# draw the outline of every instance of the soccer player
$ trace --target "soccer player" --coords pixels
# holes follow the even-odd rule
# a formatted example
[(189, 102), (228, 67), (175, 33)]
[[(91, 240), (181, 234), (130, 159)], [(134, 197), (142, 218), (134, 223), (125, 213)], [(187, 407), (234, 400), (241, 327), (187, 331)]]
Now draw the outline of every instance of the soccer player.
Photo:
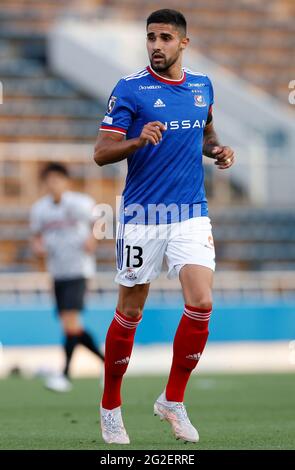
[(120, 387), (131, 355), (136, 329), (140, 322), (150, 283), (160, 274), (164, 257), (168, 265), (168, 277), (179, 276), (185, 302), (184, 311), (174, 338), (172, 364), (166, 387), (154, 404), (154, 413), (171, 424), (175, 436), (185, 441), (197, 442), (199, 438), (197, 431), (190, 421), (183, 403), (185, 390), (192, 371), (197, 365), (207, 341), (209, 320), (212, 310), (212, 280), (215, 263), (214, 247), (204, 187), (204, 173), (202, 163), (202, 155), (213, 158), (217, 167), (222, 170), (230, 168), (234, 160), (234, 154), (230, 147), (220, 145), (213, 126), (213, 88), (210, 80), (206, 75), (182, 67), (182, 55), (189, 43), (186, 33), (186, 20), (180, 12), (168, 9), (154, 11), (147, 19), (147, 48), (150, 64), (144, 69), (121, 79), (111, 93), (107, 113), (102, 122), (95, 148), (94, 161), (101, 166), (117, 162), (127, 158), (128, 170), (117, 234), (117, 271), (116, 281), (119, 285), (119, 296), (115, 315), (107, 333), (105, 357), (105, 385), (100, 409), (102, 436), (106, 443), (129, 444), (129, 438), (122, 421)]
[(31, 212), (32, 249), (36, 256), (46, 256), (48, 269), (54, 280), (54, 290), (58, 312), (65, 337), (64, 347), (65, 359), (65, 366), (62, 374), (48, 378), (45, 387), (58, 392), (65, 392), (71, 390), (72, 386), (69, 376), (70, 365), (74, 349), (78, 344), (82, 344), (103, 361), (104, 356), (95, 343), (90, 333), (83, 328), (80, 317), (80, 313), (83, 309), (86, 286), (86, 279), (92, 276), (95, 272), (95, 257), (96, 241), (92, 234), (92, 212), (95, 202), (90, 196), (69, 190), (69, 174), (66, 167), (58, 163), (50, 163), (43, 170), (41, 176), (46, 188), (47, 194), (33, 205)]

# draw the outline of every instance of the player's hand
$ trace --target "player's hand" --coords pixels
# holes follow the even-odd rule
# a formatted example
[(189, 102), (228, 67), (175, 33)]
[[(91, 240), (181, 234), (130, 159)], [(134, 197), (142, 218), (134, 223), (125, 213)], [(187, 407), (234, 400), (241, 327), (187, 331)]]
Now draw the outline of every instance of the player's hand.
[(92, 236), (91, 236), (85, 240), (84, 245), (84, 249), (86, 253), (91, 254), (95, 253), (97, 247), (97, 243), (96, 239)]
[(139, 137), (139, 146), (142, 147), (148, 144), (149, 143), (153, 143), (151, 144), (155, 145), (159, 144), (162, 139), (162, 132), (166, 130), (166, 128), (164, 124), (159, 121), (153, 121), (155, 122), (150, 122), (146, 124), (143, 128), (141, 133)]
[(226, 169), (230, 168), (233, 164), (235, 159), (234, 152), (230, 147), (226, 146), (215, 146), (212, 150), (212, 156), (216, 159), (215, 164), (220, 169)]
[(47, 252), (43, 242), (42, 238), (38, 236), (37, 236), (32, 239), (31, 244), (32, 250), (35, 256), (39, 258), (43, 258), (47, 256)]

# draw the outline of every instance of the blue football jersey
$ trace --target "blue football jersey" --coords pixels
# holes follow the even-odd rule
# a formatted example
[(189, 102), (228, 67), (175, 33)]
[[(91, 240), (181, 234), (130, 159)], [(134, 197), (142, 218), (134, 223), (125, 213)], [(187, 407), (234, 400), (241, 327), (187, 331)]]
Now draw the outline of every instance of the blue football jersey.
[(128, 172), (123, 195), (120, 220), (124, 223), (156, 224), (177, 222), (193, 217), (208, 215), (207, 203), (204, 185), (204, 173), (202, 161), (203, 133), (210, 109), (213, 103), (213, 88), (210, 80), (206, 75), (183, 68), (183, 77), (179, 80), (169, 80), (162, 77), (149, 67), (121, 79), (114, 88), (109, 99), (107, 112), (101, 124), (100, 130), (116, 132), (126, 135), (126, 139), (138, 137), (144, 125), (152, 121), (161, 121), (167, 128), (162, 134), (162, 141), (156, 146), (150, 143), (128, 156)]

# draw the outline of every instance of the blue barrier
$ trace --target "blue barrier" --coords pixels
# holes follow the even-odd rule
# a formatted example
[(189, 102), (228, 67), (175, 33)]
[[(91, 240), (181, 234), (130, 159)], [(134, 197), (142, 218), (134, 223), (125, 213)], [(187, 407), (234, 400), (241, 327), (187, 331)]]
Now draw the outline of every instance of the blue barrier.
[[(211, 320), (210, 331), (210, 341), (255, 341), (290, 340), (295, 338), (295, 300), (283, 302), (279, 301), (258, 302), (254, 301), (240, 302), (236, 300), (232, 302), (216, 302)], [(53, 345), (61, 343), (62, 337), (60, 326), (52, 305), (48, 304), (43, 305), (29, 304), (20, 306), (2, 305), (0, 316), (0, 342), (5, 346)], [(182, 301), (178, 301), (172, 304), (149, 301), (145, 309), (144, 318), (137, 331), (136, 340), (137, 344), (163, 343), (172, 341), (183, 309)], [(83, 316), (85, 326), (91, 330), (98, 340), (104, 341), (107, 329), (113, 316), (115, 301), (103, 305), (89, 304)]]

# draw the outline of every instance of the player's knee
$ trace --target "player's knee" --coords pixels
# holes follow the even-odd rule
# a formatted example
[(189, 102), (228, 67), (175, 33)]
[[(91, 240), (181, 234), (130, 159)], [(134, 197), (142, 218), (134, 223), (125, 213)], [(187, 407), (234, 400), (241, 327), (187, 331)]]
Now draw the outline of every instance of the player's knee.
[(75, 334), (80, 331), (81, 331), (81, 325), (80, 320), (78, 314), (74, 313), (75, 312), (71, 313), (63, 311), (60, 314), (60, 319), (62, 324), (63, 330), (65, 334)]
[(82, 330), (81, 331), (81, 327), (68, 327), (68, 326), (63, 328), (63, 332), (65, 336), (73, 336), (80, 335)]
[(190, 305), (198, 308), (203, 309), (212, 310), (212, 297), (208, 295), (207, 296), (203, 296), (195, 299), (195, 301)]
[(203, 309), (212, 310), (212, 301), (204, 299), (199, 302), (199, 308)]
[(141, 316), (142, 314), (142, 309), (139, 307), (125, 307), (123, 310), (123, 312), (125, 316), (130, 318), (135, 319)]

